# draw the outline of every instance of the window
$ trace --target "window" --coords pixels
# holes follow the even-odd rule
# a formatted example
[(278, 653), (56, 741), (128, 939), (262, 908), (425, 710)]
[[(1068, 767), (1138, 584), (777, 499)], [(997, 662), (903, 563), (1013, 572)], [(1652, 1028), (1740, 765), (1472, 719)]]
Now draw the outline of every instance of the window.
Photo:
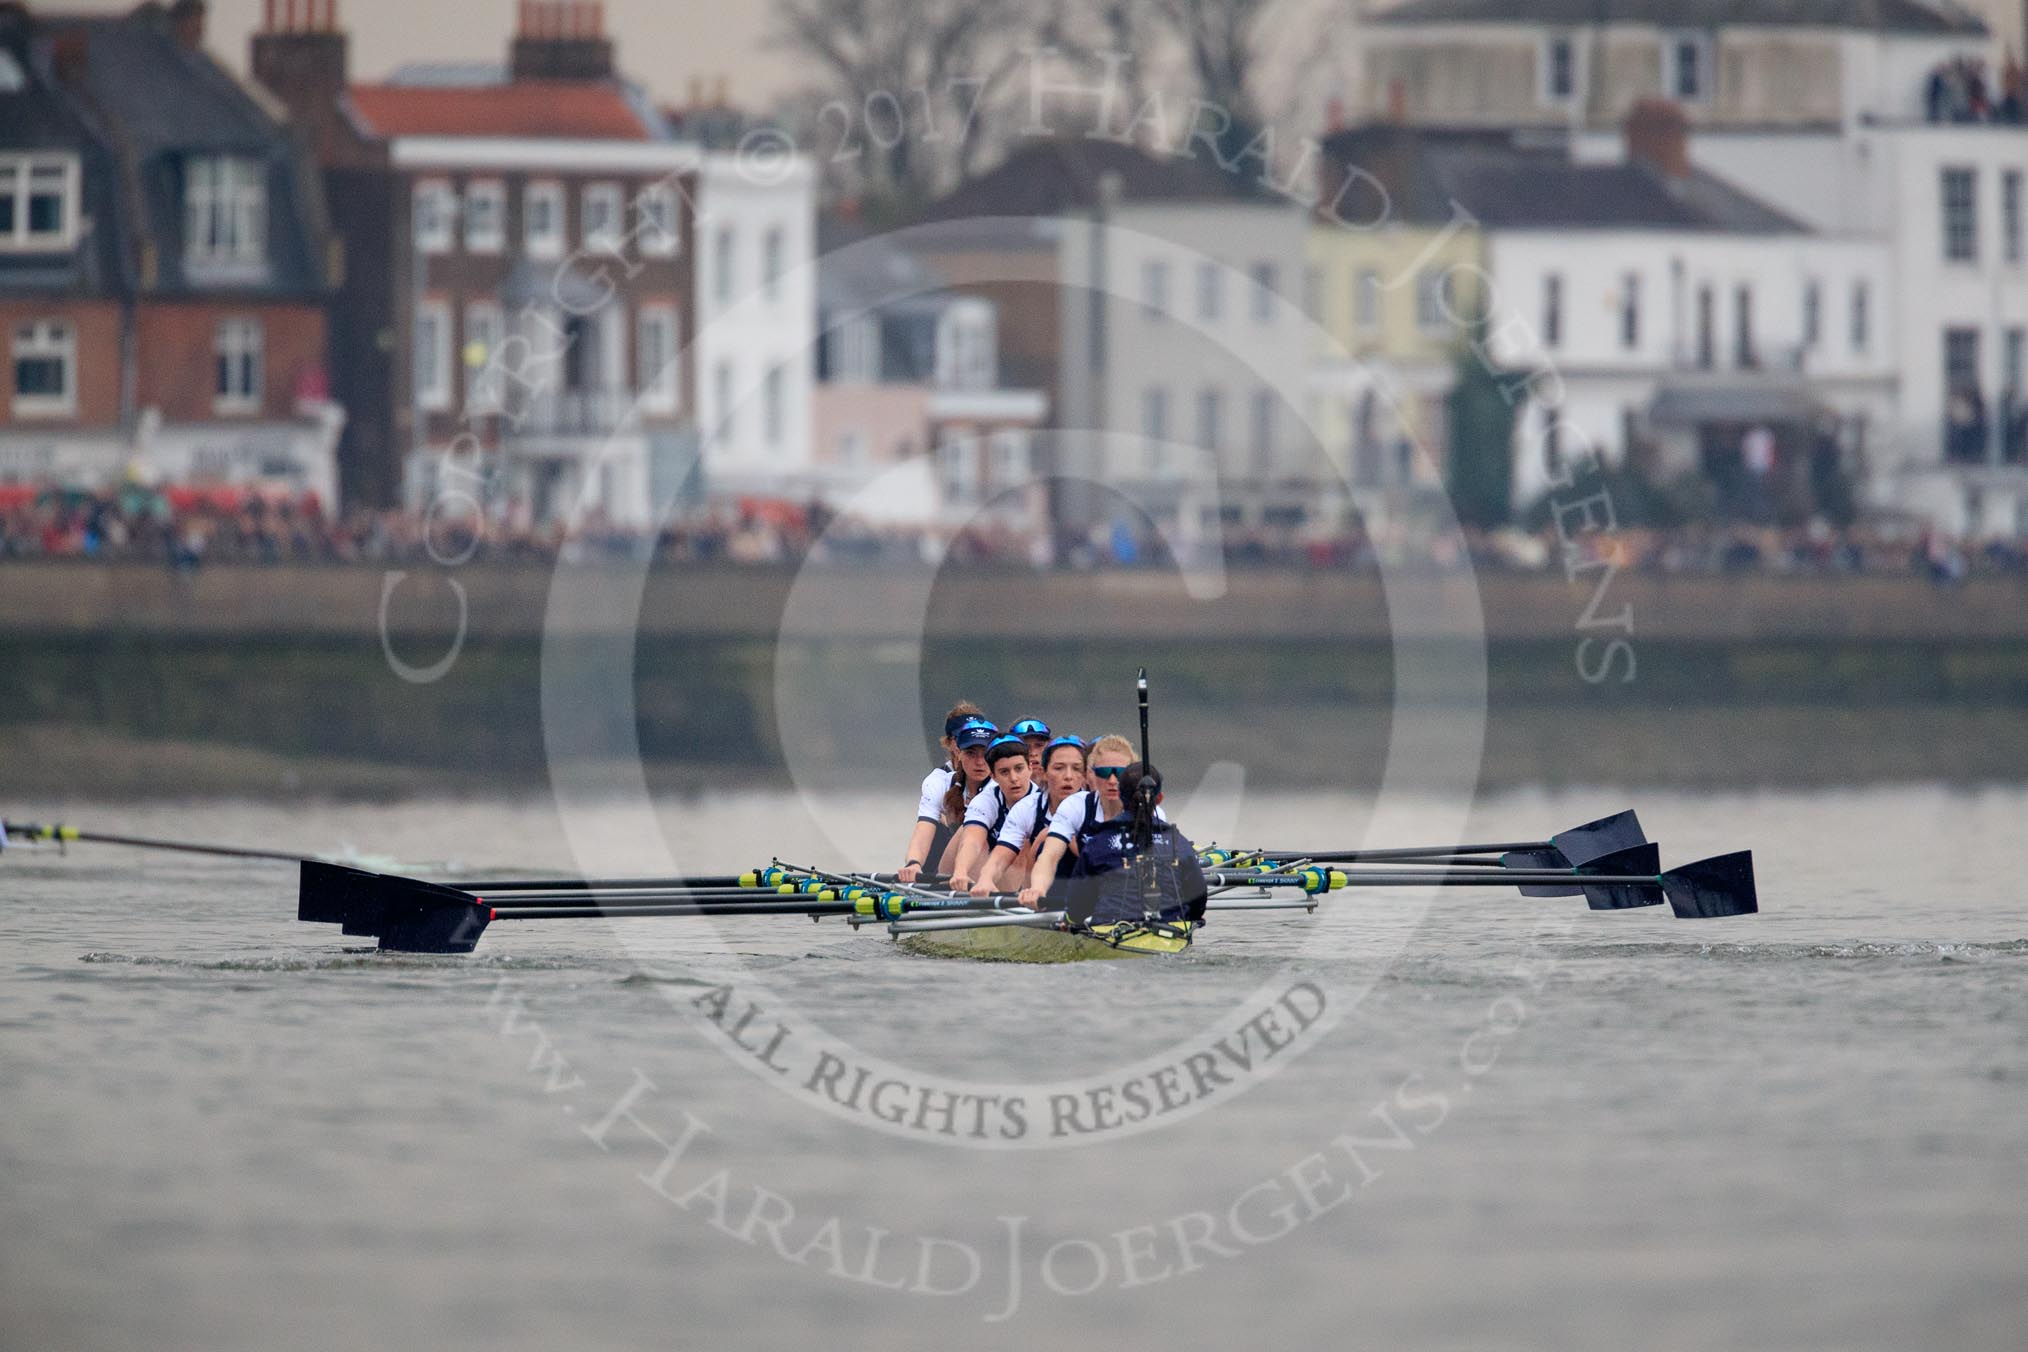
[(770, 367), (765, 377), (763, 409), (765, 439), (770, 450), (781, 450), (786, 438), (786, 372), (781, 365)]
[(1011, 488), (1024, 483), (1032, 477), (1029, 434), (1025, 431), (1009, 429), (995, 433), (991, 438), (991, 447), (994, 484), (1001, 488)]
[(2017, 168), (2003, 171), (2001, 196), (2003, 255), (2007, 263), (2020, 263), (2023, 259), (2022, 191), (2023, 175)]
[(411, 191), (413, 244), (418, 251), (435, 254), (449, 252), (453, 244), (457, 201), (455, 191), (449, 183), (441, 181), (425, 181), (416, 183)]
[(1545, 347), (1554, 348), (1561, 346), (1563, 339), (1563, 280), (1560, 274), (1550, 273), (1544, 276), (1542, 338)]
[(1554, 406), (1545, 406), (1543, 410), (1541, 444), (1544, 469), (1549, 480), (1554, 483), (1565, 482), (1563, 459), (1561, 410)]
[(2002, 388), (2013, 399), (2017, 399), (2024, 387), (2023, 383), (2024, 375), (2028, 375), (2028, 330), (2020, 327), (2011, 327), (2005, 330), (2003, 355)]
[(1276, 450), (1278, 415), (1278, 397), (1272, 389), (1261, 389), (1254, 394), (1252, 412), (1252, 452), (1254, 473), (1261, 478), (1272, 472)]
[(1216, 322), (1222, 319), (1225, 306), (1225, 270), (1222, 264), (1206, 260), (1198, 265), (1197, 274), (1198, 316), (1201, 321)]
[(26, 86), (26, 76), (20, 64), (11, 52), (0, 48), (0, 93), (20, 93)]
[(1712, 41), (1707, 34), (1693, 32), (1664, 33), (1662, 45), (1662, 77), (1665, 97), (1682, 102), (1702, 102), (1711, 98), (1713, 79)]
[(1207, 451), (1216, 452), (1222, 449), (1224, 438), (1224, 396), (1222, 391), (1216, 388), (1206, 388), (1199, 394), (1198, 409), (1198, 444)]
[(585, 249), (595, 252), (613, 254), (620, 252), (622, 229), (622, 192), (617, 184), (601, 182), (587, 185), (582, 194), (583, 227), (582, 231)]
[(1620, 302), (1620, 338), (1623, 351), (1633, 351), (1639, 348), (1641, 337), (1641, 274), (1629, 272), (1623, 275)]
[(265, 261), (266, 187), (263, 165), (244, 157), (214, 156), (193, 158), (187, 162), (186, 201), (186, 258), (195, 265), (253, 265)]
[(637, 351), (637, 386), (643, 407), (649, 411), (661, 413), (675, 412), (679, 401), (679, 374), (676, 361), (677, 335), (677, 317), (675, 307), (667, 305), (644, 305), (638, 315)]
[(1169, 411), (1169, 393), (1167, 388), (1156, 386), (1145, 389), (1143, 401), (1143, 434), (1149, 441), (1160, 443), (1168, 441), (1170, 434)]
[(263, 330), (259, 321), (251, 319), (224, 320), (217, 326), (214, 345), (215, 371), (214, 409), (221, 413), (241, 413), (259, 410), (263, 397)]
[(1382, 326), (1383, 283), (1378, 269), (1363, 268), (1356, 275), (1354, 295), (1354, 313), (1355, 327), (1362, 333), (1377, 333)]
[(715, 296), (720, 304), (729, 304), (736, 292), (737, 238), (731, 226), (720, 227), (716, 237), (714, 261), (716, 278)]
[(1750, 286), (1742, 285), (1735, 288), (1734, 316), (1735, 320), (1734, 365), (1739, 368), (1750, 369), (1758, 365), (1754, 336), (1753, 295)]
[(720, 362), (715, 375), (716, 412), (718, 424), (718, 437), (721, 444), (732, 441), (737, 433), (736, 411), (734, 407), (735, 375), (731, 362)]
[(524, 197), (524, 250), (532, 258), (554, 259), (562, 256), (564, 243), (564, 197), (562, 185), (553, 182), (538, 182), (527, 185)]
[(673, 256), (680, 249), (680, 229), (677, 217), (675, 190), (669, 184), (658, 182), (647, 187), (637, 200), (639, 217), (639, 249), (644, 256), (659, 257)]
[(1850, 339), (1852, 351), (1856, 354), (1865, 354), (1870, 344), (1870, 287), (1864, 279), (1853, 283), (1850, 302)]
[(0, 251), (36, 251), (71, 248), (76, 241), (78, 163), (70, 156), (0, 156)]
[(501, 306), (489, 301), (480, 301), (467, 305), (462, 366), (465, 371), (465, 400), (468, 412), (481, 414), (501, 412), (503, 405), (501, 382), (504, 372), (494, 365), (503, 339), (504, 321)]
[(1448, 271), (1435, 268), (1426, 268), (1419, 272), (1416, 281), (1417, 313), (1418, 328), (1426, 335), (1439, 336), (1448, 333), (1451, 327), (1450, 278)]
[(1955, 262), (1976, 262), (1978, 258), (1977, 201), (1977, 170), (1969, 168), (1944, 168), (1941, 178), (1941, 201), (1943, 217), (1943, 248), (1945, 260)]
[(465, 200), (465, 246), (468, 252), (479, 254), (498, 254), (505, 245), (505, 186), (495, 179), (471, 183), (468, 187)]
[(1168, 318), (1170, 273), (1169, 264), (1158, 260), (1148, 260), (1143, 265), (1143, 307), (1150, 318), (1159, 320)]
[(953, 501), (968, 502), (976, 499), (979, 486), (979, 470), (976, 440), (969, 436), (947, 432), (937, 448), (939, 470), (948, 494)]
[(413, 378), (415, 403), (424, 410), (443, 410), (450, 404), (450, 323), (448, 306), (443, 301), (423, 301), (416, 310), (413, 340)]
[(1944, 335), (1945, 386), (1947, 394), (1979, 389), (1980, 334), (1978, 330), (1970, 328), (1949, 328)]
[(1276, 317), (1278, 295), (1280, 283), (1278, 266), (1270, 262), (1262, 262), (1254, 265), (1251, 273), (1253, 282), (1253, 313), (1256, 320), (1263, 323), (1272, 323)]
[(1822, 288), (1818, 280), (1812, 278), (1805, 281), (1802, 304), (1802, 345), (1806, 351), (1812, 351), (1820, 344), (1822, 333)]
[(1575, 40), (1569, 34), (1554, 34), (1544, 38), (1541, 51), (1542, 101), (1553, 106), (1566, 105), (1577, 96), (1577, 52)]
[(779, 227), (769, 229), (764, 239), (763, 258), (763, 285), (767, 299), (772, 301), (780, 299), (782, 281), (786, 271), (786, 239), (784, 231)]
[(1701, 370), (1712, 370), (1716, 364), (1716, 302), (1714, 289), (1707, 284), (1699, 286), (1697, 294), (1696, 343), (1696, 367)]
[(76, 412), (76, 344), (74, 328), (68, 322), (48, 320), (24, 324), (15, 329), (12, 354), (14, 398), (12, 412), (17, 418), (68, 417)]

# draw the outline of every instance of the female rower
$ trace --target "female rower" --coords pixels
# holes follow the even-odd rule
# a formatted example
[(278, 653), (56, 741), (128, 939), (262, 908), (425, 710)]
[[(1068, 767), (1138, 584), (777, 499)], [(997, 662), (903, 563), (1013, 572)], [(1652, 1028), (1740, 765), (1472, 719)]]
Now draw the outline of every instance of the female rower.
[(969, 891), (988, 855), (996, 852), (995, 845), (1013, 813), (1033, 811), (1032, 801), (1044, 796), (1041, 788), (1032, 781), (1028, 750), (1022, 738), (1009, 734), (995, 739), (985, 754), (993, 782), (973, 799), (960, 830), (953, 862), (949, 870), (951, 891)]
[[(1136, 759), (1131, 743), (1121, 735), (1106, 735), (1093, 743), (1088, 761), (1089, 779), (1087, 790), (1068, 797), (1053, 816), (1030, 871), (1027, 887), (1021, 893), (1021, 904), (1036, 908), (1055, 880), (1065, 858), (1078, 852), (1089, 835), (1125, 810), (1121, 793), (1122, 778)], [(1157, 819), (1167, 821), (1166, 815), (1158, 808)]]
[(1032, 775), (1039, 781), (1044, 771), (1043, 751), (1053, 738), (1049, 725), (1038, 719), (1023, 719), (1016, 722), (1009, 730), (1009, 735), (1024, 739), (1029, 755)]
[(1088, 748), (1081, 738), (1067, 735), (1048, 742), (1043, 750), (1042, 793), (1032, 795), (1015, 808), (999, 831), (971, 890), (975, 896), (992, 896), (1000, 879), (1025, 880), (1047, 835), (1052, 818), (1070, 798), (1085, 791), (1089, 782), (1087, 762)]
[(968, 701), (960, 701), (947, 714), (940, 743), (946, 756), (945, 763), (932, 770), (922, 782), (917, 821), (912, 831), (905, 857), (906, 863), (899, 876), (903, 882), (913, 882), (925, 865), (939, 856), (948, 842), (949, 828), (944, 821), (945, 801), (950, 791), (959, 755), (955, 740), (960, 730), (968, 723), (985, 721), (982, 709)]

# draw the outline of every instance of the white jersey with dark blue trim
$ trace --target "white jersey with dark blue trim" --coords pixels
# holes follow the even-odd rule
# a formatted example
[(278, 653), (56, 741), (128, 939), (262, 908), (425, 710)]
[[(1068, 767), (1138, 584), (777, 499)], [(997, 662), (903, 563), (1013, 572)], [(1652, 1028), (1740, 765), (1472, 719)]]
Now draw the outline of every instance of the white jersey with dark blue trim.
[(1052, 819), (1046, 792), (1032, 793), (1011, 813), (995, 837), (994, 844), (1019, 853), (1032, 840), (1044, 834)]
[[(1103, 809), (1096, 793), (1086, 790), (1072, 795), (1065, 800), (1049, 823), (1048, 833), (1074, 845), (1104, 822)], [(1165, 822), (1170, 820), (1159, 805), (1156, 809), (1156, 819)]]
[[(988, 785), (975, 796), (967, 810), (964, 822), (965, 826), (978, 826), (985, 830), (990, 841), (996, 841), (1017, 804), (1009, 804), (1000, 785), (996, 782)], [(1031, 784), (1029, 792), (1020, 802), (1024, 802), (1043, 791), (1040, 786)]]
[(919, 820), (941, 825), (944, 805), (955, 772), (951, 766), (945, 765), (932, 770), (923, 780), (919, 808)]

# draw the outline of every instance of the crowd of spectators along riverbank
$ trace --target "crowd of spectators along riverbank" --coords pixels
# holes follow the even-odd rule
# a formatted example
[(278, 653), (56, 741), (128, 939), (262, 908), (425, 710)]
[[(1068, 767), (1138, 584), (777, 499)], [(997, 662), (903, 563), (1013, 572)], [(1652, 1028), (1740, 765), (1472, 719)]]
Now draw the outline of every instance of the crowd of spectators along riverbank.
[(1044, 543), (1028, 534), (987, 527), (948, 534), (835, 520), (819, 507), (725, 508), (680, 520), (653, 536), (591, 522), (574, 532), (435, 520), (399, 512), (356, 512), (332, 520), (311, 506), (250, 500), (227, 507), (198, 500), (174, 505), (157, 495), (127, 493), (104, 496), (66, 495), (0, 509), (0, 563), (29, 559), (157, 563), (189, 571), (211, 564), (355, 565), (585, 562), (651, 559), (661, 566), (909, 565), (1079, 569), (1192, 566), (1215, 562), (1218, 547), (1227, 566), (1357, 571), (1478, 569), (1554, 573), (1576, 564), (1607, 562), (1629, 571), (1669, 574), (1785, 573), (1843, 575), (1921, 574), (1947, 583), (1975, 573), (2028, 574), (2028, 548), (2005, 540), (1971, 546), (1919, 529), (1697, 525), (1666, 531), (1631, 529), (1583, 536), (1567, 547), (1552, 530), (1436, 534), (1396, 527), (1329, 537), (1291, 530), (1237, 529), (1180, 557), (1160, 540), (1117, 525), (1084, 539)]

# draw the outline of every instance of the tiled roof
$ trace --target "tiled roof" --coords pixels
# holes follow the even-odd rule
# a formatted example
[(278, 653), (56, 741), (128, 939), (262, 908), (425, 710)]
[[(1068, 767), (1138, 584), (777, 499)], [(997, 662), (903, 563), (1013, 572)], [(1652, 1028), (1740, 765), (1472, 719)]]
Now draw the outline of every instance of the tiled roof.
[(1409, 0), (1371, 15), (1367, 21), (1374, 24), (1503, 23), (1577, 26), (1609, 23), (1690, 28), (1745, 26), (1827, 27), (1937, 34), (1984, 35), (1988, 30), (1976, 16), (1956, 6), (1922, 0)]
[(1454, 203), (1490, 228), (1599, 230), (1652, 229), (1769, 234), (1804, 233), (1807, 227), (1716, 175), (1694, 168), (1683, 178), (1672, 178), (1640, 160), (1598, 164), (1574, 162), (1561, 146), (1516, 145), (1508, 133), (1407, 128), (1388, 125), (1343, 132), (1326, 142), (1326, 151), (1336, 161), (1353, 165), (1385, 186), (1388, 196), (1384, 209), (1370, 187), (1357, 185), (1337, 207), (1339, 219), (1363, 222), (1383, 210), (1412, 223), (1435, 225), (1451, 221)]
[(930, 207), (921, 219), (943, 221), (983, 217), (1045, 218), (1087, 208), (1096, 203), (1098, 182), (1107, 174), (1118, 174), (1123, 202), (1179, 201), (1243, 202), (1259, 196), (1257, 165), (1251, 176), (1223, 173), (1209, 158), (1157, 157), (1137, 148), (1106, 139), (1067, 137), (1028, 142), (1018, 148), (998, 167), (960, 187)]
[(418, 136), (505, 137), (642, 141), (655, 138), (633, 101), (618, 83), (519, 81), (495, 85), (354, 85), (348, 95), (364, 131), (377, 137)]

